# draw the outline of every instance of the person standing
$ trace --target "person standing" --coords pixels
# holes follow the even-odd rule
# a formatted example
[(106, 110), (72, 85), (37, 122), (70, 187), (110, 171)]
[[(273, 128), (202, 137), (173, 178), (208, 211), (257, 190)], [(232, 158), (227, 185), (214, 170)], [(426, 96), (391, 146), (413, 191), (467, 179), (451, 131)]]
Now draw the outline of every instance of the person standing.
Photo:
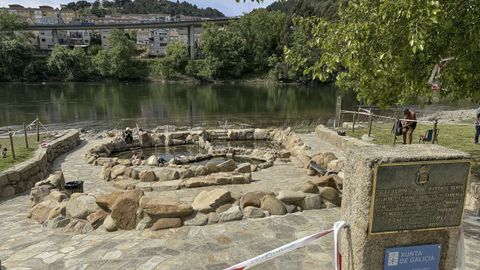
[(475, 135), (475, 144), (478, 144), (480, 133), (480, 108), (478, 108), (476, 112), (476, 122), (475, 126), (476, 130)]
[(410, 144), (412, 143), (412, 139), (413, 133), (417, 125), (416, 118), (416, 113), (409, 109), (407, 108), (403, 110), (404, 116), (404, 120), (402, 132), (403, 136), (403, 144)]

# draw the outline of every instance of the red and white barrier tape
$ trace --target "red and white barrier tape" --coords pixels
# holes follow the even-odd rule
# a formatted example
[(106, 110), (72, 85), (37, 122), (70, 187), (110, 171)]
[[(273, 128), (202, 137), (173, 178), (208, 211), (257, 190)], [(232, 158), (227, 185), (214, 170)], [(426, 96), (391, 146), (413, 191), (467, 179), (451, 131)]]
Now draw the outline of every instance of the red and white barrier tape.
[(342, 268), (342, 257), (340, 251), (341, 248), (340, 241), (339, 233), (341, 229), (348, 227), (348, 224), (344, 221), (337, 221), (339, 222), (335, 222), (333, 227), (334, 233), (334, 250), (335, 266), (335, 270), (341, 270)]
[(457, 263), (456, 270), (464, 270), (465, 268), (465, 261), (464, 242), (464, 237), (463, 226), (460, 226), (459, 229), (458, 233), (459, 239), (458, 239), (457, 258)]
[[(306, 237), (297, 240), (265, 253), (248, 260), (235, 265), (225, 269), (226, 270), (242, 270), (247, 269), (259, 264), (273, 259), (284, 254), (292, 251), (304, 246), (309, 243), (329, 234), (329, 233), (333, 232), (337, 235), (341, 228), (345, 227), (346, 223), (344, 221), (340, 221), (335, 223), (334, 227), (331, 229), (316, 233)], [(337, 242), (338, 236), (335, 236), (335, 247), (338, 247)], [(338, 251), (336, 248), (335, 253), (336, 253), (335, 257), (338, 258), (341, 256), (336, 252)], [(341, 270), (341, 268), (336, 268), (337, 270)], [(338, 222), (341, 225), (337, 225)]]

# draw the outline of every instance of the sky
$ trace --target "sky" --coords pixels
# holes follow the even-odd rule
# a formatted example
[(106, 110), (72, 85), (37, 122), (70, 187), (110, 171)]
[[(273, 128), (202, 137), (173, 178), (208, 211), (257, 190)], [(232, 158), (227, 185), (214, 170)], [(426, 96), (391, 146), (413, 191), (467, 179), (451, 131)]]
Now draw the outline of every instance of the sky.
[[(247, 13), (256, 8), (265, 7), (278, 0), (264, 0), (264, 2), (260, 4), (246, 0), (246, 2), (236, 3), (236, 0), (180, 0), (189, 2), (203, 8), (207, 7), (211, 7), (216, 8), (227, 16), (238, 16)], [(37, 7), (40, 5), (49, 5), (55, 7), (59, 7), (60, 4), (65, 4), (74, 0), (0, 0), (0, 6), (6, 7), (10, 4), (20, 4), (27, 7)], [(95, 0), (88, 0), (89, 2), (93, 2)]]

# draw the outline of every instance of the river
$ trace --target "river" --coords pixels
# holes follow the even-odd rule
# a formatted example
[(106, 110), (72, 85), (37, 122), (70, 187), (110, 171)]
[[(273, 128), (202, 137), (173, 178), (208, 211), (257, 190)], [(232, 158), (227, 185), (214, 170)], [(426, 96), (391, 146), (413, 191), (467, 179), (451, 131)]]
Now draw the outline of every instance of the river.
[[(50, 83), (45, 84), (3, 83), (0, 87), (0, 127), (32, 122), (38, 116), (43, 124), (61, 129), (71, 127), (98, 128), (107, 128), (131, 126), (152, 127), (163, 125), (219, 127), (226, 123), (259, 127), (286, 126), (311, 126), (321, 123), (326, 123), (335, 117), (336, 96), (340, 92), (333, 85), (309, 87), (297, 86), (256, 86), (222, 85), (201, 85), (146, 83)], [(354, 95), (350, 94), (343, 97), (343, 109), (353, 109), (356, 103)]]

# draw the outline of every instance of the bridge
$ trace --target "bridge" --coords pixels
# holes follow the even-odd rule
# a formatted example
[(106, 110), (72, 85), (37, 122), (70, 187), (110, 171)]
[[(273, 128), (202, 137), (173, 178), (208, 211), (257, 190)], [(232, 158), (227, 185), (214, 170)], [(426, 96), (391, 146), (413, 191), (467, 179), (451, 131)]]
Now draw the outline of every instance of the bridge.
[(152, 22), (144, 23), (104, 24), (41, 24), (34, 24), (26, 26), (26, 30), (32, 31), (51, 30), (90, 30), (113, 29), (155, 29), (178, 28), (197, 27), (201, 27), (205, 23), (212, 23), (222, 25), (234, 20), (237, 20), (237, 18), (234, 17), (230, 18), (209, 19), (201, 20), (180, 21), (164, 22)]
[(195, 54), (194, 37), (194, 27), (201, 27), (206, 23), (211, 23), (219, 25), (224, 25), (239, 18), (233, 17), (230, 18), (223, 18), (213, 19), (197, 20), (183, 21), (161, 22), (136, 23), (112, 24), (41, 24), (43, 25), (36, 24), (28, 25), (24, 30), (31, 31), (50, 31), (73, 30), (91, 30), (114, 29), (157, 29), (180, 28), (188, 28), (188, 44), (190, 57), (194, 58)]

